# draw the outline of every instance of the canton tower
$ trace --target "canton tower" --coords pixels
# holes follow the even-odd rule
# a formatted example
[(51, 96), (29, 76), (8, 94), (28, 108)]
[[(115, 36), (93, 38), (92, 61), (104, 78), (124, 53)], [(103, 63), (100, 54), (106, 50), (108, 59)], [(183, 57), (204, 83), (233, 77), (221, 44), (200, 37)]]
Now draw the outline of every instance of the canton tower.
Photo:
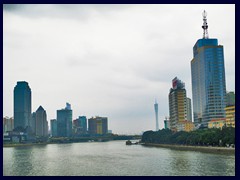
[(156, 100), (155, 101), (154, 107), (155, 111), (156, 121), (156, 131), (160, 130), (159, 129), (158, 118), (158, 104)]

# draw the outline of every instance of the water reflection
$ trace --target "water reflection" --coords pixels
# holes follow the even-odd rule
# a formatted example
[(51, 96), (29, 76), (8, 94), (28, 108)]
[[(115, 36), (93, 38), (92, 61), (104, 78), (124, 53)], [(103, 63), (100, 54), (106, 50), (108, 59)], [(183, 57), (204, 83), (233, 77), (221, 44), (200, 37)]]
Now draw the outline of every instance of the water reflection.
[(146, 147), (140, 145), (128, 146), (125, 145), (125, 141), (112, 141), (110, 142), (104, 142), (65, 144), (50, 144), (43, 146), (38, 146), (14, 148), (3, 148), (4, 161), (3, 162), (4, 175), (14, 175), (27, 176), (31, 175), (35, 176), (44, 175), (66, 176), (70, 175), (79, 176), (86, 175), (90, 176), (103, 175), (126, 175), (149, 176), (176, 176), (223, 175), (235, 175), (235, 155), (230, 156), (215, 154), (210, 154), (191, 151), (183, 151), (171, 150), (166, 148)]
[(19, 148), (14, 148), (12, 154), (12, 162), (13, 160), (12, 168), (12, 172), (15, 174), (13, 175), (23, 176), (30, 175), (31, 172), (33, 168), (32, 159), (32, 147), (17, 147)]

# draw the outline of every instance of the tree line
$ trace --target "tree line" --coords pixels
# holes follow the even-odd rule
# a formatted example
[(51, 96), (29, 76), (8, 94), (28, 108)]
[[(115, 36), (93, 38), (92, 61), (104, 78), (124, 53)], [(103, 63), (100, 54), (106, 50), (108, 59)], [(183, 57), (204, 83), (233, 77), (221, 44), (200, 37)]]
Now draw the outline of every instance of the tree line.
[(164, 129), (157, 131), (147, 131), (143, 133), (142, 137), (141, 142), (145, 143), (166, 144), (170, 144), (191, 145), (196, 145), (205, 146), (209, 145), (216, 146), (226, 146), (231, 144), (235, 144), (235, 128), (229, 127), (224, 127), (221, 129), (214, 128), (208, 129), (199, 129), (194, 131), (188, 132), (181, 131), (179, 132), (174, 132), (168, 129)]

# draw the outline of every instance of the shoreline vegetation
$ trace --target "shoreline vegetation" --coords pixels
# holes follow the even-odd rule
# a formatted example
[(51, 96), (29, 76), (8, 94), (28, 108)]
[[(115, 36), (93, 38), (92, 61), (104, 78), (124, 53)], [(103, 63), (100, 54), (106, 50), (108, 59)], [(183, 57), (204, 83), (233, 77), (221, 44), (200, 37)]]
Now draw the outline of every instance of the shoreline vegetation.
[(197, 146), (185, 145), (167, 144), (163, 144), (147, 143), (143, 143), (140, 145), (151, 147), (169, 148), (169, 149), (185, 151), (197, 151), (207, 153), (213, 153), (222, 154), (235, 155), (235, 148), (225, 147), (207, 146)]
[(177, 150), (183, 150), (198, 151), (212, 153), (235, 154), (235, 128), (229, 127), (224, 127), (221, 129), (214, 128), (208, 129), (199, 129), (194, 131), (186, 132), (182, 131), (176, 132), (172, 131), (169, 129), (164, 129), (156, 131), (145, 131), (142, 136), (141, 144), (147, 146), (152, 146), (156, 147), (169, 148)]

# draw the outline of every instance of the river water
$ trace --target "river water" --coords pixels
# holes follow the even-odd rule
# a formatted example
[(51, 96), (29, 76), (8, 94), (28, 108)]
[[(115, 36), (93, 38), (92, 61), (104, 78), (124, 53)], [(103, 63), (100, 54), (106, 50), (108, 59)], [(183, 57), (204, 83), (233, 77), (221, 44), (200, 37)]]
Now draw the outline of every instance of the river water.
[(235, 176), (235, 156), (233, 155), (212, 154), (190, 151), (181, 151), (164, 148), (154, 147), (147, 147), (140, 145), (133, 145), (129, 146), (125, 145), (125, 141), (110, 141), (108, 142), (90, 142), (82, 143), (56, 144), (40, 145), (20, 147), (9, 147), (3, 148), (3, 175), (6, 176), (219, 176), (217, 175), (224, 176)]

